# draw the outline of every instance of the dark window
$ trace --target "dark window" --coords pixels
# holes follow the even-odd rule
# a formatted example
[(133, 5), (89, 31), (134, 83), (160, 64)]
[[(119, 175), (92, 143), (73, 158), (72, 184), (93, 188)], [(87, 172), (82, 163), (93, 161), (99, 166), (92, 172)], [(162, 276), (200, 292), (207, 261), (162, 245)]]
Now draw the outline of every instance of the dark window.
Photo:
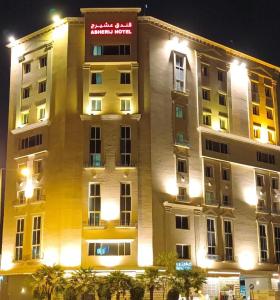
[(203, 100), (211, 101), (210, 100), (210, 90), (206, 89), (203, 88), (202, 91), (202, 96)]
[(206, 139), (205, 142), (206, 150), (217, 152), (221, 153), (228, 154), (228, 145), (226, 144), (213, 141)]
[(257, 155), (257, 161), (265, 163), (274, 164), (275, 164), (275, 156), (271, 154), (260, 152), (258, 150)]
[(190, 259), (190, 246), (188, 245), (180, 245), (182, 244), (178, 245), (177, 243), (176, 247), (177, 257), (179, 259)]
[(101, 201), (100, 184), (92, 183), (91, 185), (90, 183), (89, 198), (89, 225), (92, 226), (99, 226), (100, 224), (100, 219), (101, 205)]
[(278, 189), (279, 187), (279, 181), (277, 177), (273, 177), (271, 180), (271, 185), (272, 189)]
[(279, 265), (280, 261), (280, 228), (279, 226), (275, 226), (274, 229), (274, 237), (275, 243), (274, 241), (275, 247), (275, 251), (276, 261)]
[(176, 229), (189, 229), (189, 220), (187, 216), (176, 216)]
[(96, 73), (92, 73), (91, 82), (91, 84), (102, 84), (102, 73), (98, 72), (94, 72)]
[(207, 65), (203, 64), (201, 66), (201, 72), (203, 76), (208, 76), (209, 74), (209, 67)]
[(90, 155), (90, 166), (95, 167), (99, 167), (102, 165), (101, 158), (101, 128), (99, 127), (93, 127), (91, 128), (90, 145), (89, 153)]
[(47, 56), (46, 55), (39, 58), (39, 62), (40, 68), (46, 67), (47, 65)]
[(230, 169), (226, 168), (222, 168), (222, 179), (227, 181), (230, 180)]
[(177, 172), (186, 173), (187, 171), (187, 164), (186, 160), (182, 159), (177, 159)]
[(39, 81), (38, 88), (38, 93), (41, 93), (46, 92), (46, 88), (47, 82), (45, 81), (41, 81), (40, 83)]
[(225, 220), (224, 223), (224, 233), (225, 251), (225, 260), (228, 261), (232, 261), (233, 259), (233, 243), (232, 226), (232, 222), (230, 221)]
[(254, 103), (252, 109), (253, 107), (253, 114), (255, 115), (259, 115), (259, 105), (254, 105)]
[(22, 99), (29, 98), (30, 96), (30, 87), (26, 87), (22, 89)]
[(42, 134), (37, 134), (39, 135), (36, 135), (24, 138), (20, 140), (20, 144), (19, 147), (20, 149), (24, 149), (40, 145), (42, 144)]
[(131, 82), (130, 77), (130, 73), (126, 72), (121, 72), (120, 75), (120, 84), (130, 84)]
[(257, 174), (256, 177), (256, 185), (260, 187), (263, 187), (264, 185), (264, 176), (262, 175)]
[(205, 177), (210, 178), (212, 178), (214, 174), (213, 175), (214, 171), (213, 173), (213, 167), (209, 166), (205, 166)]
[(221, 70), (218, 70), (217, 73), (218, 77), (218, 81), (219, 81), (223, 82), (225, 77), (225, 72)]
[(31, 72), (31, 64), (29, 61), (28, 63), (24, 63), (23, 66), (23, 73), (26, 74)]
[(125, 226), (129, 226), (131, 221), (131, 187), (129, 183), (121, 183), (120, 188), (120, 225)]
[(131, 164), (131, 128), (128, 126), (121, 126), (120, 148), (120, 152), (121, 164), (123, 166), (130, 166)]
[(224, 94), (219, 94), (219, 104), (225, 106), (226, 106), (226, 95)]

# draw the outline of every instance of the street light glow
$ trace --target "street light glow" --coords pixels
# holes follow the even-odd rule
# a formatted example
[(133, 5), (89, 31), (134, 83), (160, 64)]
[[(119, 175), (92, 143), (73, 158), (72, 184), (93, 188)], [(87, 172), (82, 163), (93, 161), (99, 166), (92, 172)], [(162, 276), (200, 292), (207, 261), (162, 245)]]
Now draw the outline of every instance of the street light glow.
[(61, 20), (60, 16), (58, 14), (54, 14), (56, 15), (53, 15), (52, 19), (55, 24), (59, 24)]

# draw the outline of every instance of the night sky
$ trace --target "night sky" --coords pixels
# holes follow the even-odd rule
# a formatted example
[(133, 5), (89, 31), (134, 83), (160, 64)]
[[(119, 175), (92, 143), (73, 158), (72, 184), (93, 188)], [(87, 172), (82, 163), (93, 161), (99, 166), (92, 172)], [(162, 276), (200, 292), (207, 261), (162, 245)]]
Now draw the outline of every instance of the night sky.
[(130, 0), (125, 1), (119, 0), (112, 1), (102, 0), (97, 1), (75, 0), (58, 0), (54, 1), (48, 0), (1, 0), (0, 34), (0, 167), (4, 166), (4, 158), (6, 146), (5, 142), (7, 119), (9, 84), (9, 49), (5, 48), (8, 36), (12, 34), (19, 38), (51, 23), (51, 14), (55, 11), (59, 12), (62, 17), (79, 16), (81, 7), (113, 7), (132, 6), (143, 7), (147, 2), (148, 6), (146, 14), (159, 18), (192, 32), (221, 43), (276, 65), (280, 66), (280, 5), (279, 0), (205, 0), (201, 1), (197, 0)]

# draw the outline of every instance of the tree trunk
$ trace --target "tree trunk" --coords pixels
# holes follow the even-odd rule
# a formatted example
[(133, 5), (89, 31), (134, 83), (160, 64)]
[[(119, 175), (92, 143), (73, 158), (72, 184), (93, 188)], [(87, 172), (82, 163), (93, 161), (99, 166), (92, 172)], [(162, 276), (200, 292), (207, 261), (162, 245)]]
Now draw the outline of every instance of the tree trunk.
[(52, 296), (51, 294), (48, 294), (47, 297), (48, 300), (51, 300)]
[(120, 300), (120, 293), (118, 291), (116, 294), (116, 300)]
[(149, 290), (150, 294), (150, 300), (153, 300), (154, 292), (154, 288), (150, 288)]
[(190, 298), (190, 293), (189, 288), (185, 293), (186, 300), (189, 300)]

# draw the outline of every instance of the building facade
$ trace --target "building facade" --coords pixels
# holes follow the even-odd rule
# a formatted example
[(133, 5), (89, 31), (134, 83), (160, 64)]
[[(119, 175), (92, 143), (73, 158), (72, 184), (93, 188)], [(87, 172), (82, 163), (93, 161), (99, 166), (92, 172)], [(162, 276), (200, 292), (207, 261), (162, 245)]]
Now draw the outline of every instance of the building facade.
[(158, 254), (165, 251), (177, 251), (179, 263), (206, 268), (208, 278), (204, 293), (214, 297), (226, 288), (233, 289), (235, 294), (246, 293), (251, 282), (260, 290), (269, 290), (277, 287), (280, 258), (280, 203), (279, 184), (280, 158), (279, 135), (279, 72), (280, 68), (201, 37), (152, 17), (139, 16), (140, 9), (132, 8), (81, 9), (83, 17), (67, 18), (11, 43), (11, 68), (10, 101), (3, 241), (1, 268), (2, 279), (1, 290), (7, 299), (30, 299), (29, 275), (42, 264), (60, 264), (67, 270), (90, 266), (101, 272), (118, 269), (133, 275), (154, 264)]

